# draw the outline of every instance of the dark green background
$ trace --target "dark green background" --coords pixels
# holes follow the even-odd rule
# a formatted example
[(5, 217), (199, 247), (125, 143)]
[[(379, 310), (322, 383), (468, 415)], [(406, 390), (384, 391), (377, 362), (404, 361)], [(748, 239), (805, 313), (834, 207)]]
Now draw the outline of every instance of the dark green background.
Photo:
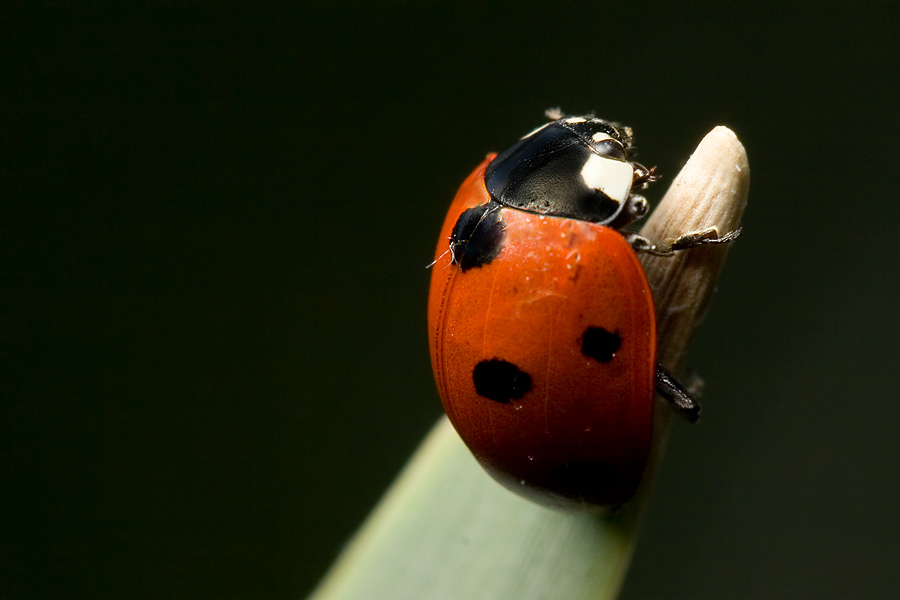
[(619, 120), (634, 126), (642, 159), (667, 177), (648, 194), (656, 201), (703, 134), (717, 123), (733, 127), (748, 149), (753, 179), (743, 238), (734, 247), (690, 361), (707, 379), (705, 419), (696, 427), (677, 424), (624, 598), (895, 598), (900, 589), (897, 366), (898, 302), (898, 13), (895, 3), (667, 2), (456, 2), (334, 2), (158, 5), (150, 9), (89, 4), (77, 9), (4, 1), (2, 51), (0, 245), (2, 256), (2, 510), (1, 597), (296, 598), (308, 592), (441, 412), (430, 374), (424, 323), (428, 270), (439, 227), (454, 189), (488, 151), (500, 149), (538, 124), (549, 105)]

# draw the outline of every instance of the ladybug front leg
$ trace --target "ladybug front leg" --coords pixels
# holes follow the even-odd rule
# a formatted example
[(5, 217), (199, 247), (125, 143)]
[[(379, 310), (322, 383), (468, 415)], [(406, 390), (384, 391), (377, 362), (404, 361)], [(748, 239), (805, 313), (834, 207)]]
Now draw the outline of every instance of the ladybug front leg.
[(711, 227), (704, 230), (683, 234), (676, 239), (654, 244), (647, 238), (635, 233), (626, 233), (626, 238), (636, 252), (644, 252), (656, 256), (671, 256), (677, 251), (690, 249), (708, 244), (728, 243), (738, 238), (742, 233), (742, 227), (721, 236), (715, 227)]
[(675, 410), (690, 422), (693, 423), (699, 419), (701, 407), (697, 399), (685, 385), (676, 378), (666, 369), (661, 365), (657, 364), (655, 382), (657, 392), (669, 401)]
[(728, 243), (738, 238), (742, 233), (742, 226), (720, 237), (718, 231), (714, 226), (701, 231), (683, 234), (671, 242), (670, 249), (673, 251), (689, 249), (708, 244)]

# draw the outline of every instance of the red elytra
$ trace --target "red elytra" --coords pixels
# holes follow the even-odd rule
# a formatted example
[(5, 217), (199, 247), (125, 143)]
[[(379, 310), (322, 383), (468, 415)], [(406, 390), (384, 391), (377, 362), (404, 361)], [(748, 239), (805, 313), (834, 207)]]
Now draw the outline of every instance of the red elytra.
[[(491, 155), (468, 177), (456, 195), (442, 228), (431, 279), (428, 319), (432, 365), (446, 415), (480, 464), (498, 481), (515, 492), (547, 505), (561, 507), (576, 505), (616, 506), (630, 499), (641, 480), (651, 443), (656, 345), (655, 315), (650, 286), (634, 251), (621, 234), (613, 228), (581, 220), (541, 215), (505, 207), (492, 211), (504, 236), (496, 257), (483, 264), (464, 270), (455, 265), (450, 238), (462, 213), (492, 200), (484, 182), (485, 170), (496, 155)], [(491, 380), (477, 390), (479, 364), (513, 391), (499, 397)], [(600, 352), (589, 350), (587, 336), (600, 332)]]

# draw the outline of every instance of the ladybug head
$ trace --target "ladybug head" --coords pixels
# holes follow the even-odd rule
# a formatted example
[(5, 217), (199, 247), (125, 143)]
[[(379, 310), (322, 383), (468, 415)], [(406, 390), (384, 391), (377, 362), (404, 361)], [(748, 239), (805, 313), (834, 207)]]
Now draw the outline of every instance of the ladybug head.
[(646, 214), (646, 200), (632, 192), (632, 188), (653, 179), (648, 169), (629, 160), (632, 144), (631, 129), (618, 124), (591, 117), (567, 117), (557, 119), (537, 129), (497, 156), (488, 167), (485, 174), (485, 185), (493, 199), (503, 205), (531, 212), (607, 224), (623, 225)]

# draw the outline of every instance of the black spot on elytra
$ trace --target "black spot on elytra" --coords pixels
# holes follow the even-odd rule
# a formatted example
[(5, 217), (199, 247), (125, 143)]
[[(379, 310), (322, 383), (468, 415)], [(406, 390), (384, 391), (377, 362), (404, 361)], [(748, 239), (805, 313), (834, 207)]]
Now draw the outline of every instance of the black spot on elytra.
[(480, 206), (466, 210), (461, 214), (454, 227), (451, 235), (450, 246), (452, 262), (460, 267), (463, 272), (475, 267), (480, 267), (493, 261), (501, 251), (505, 234), (505, 228), (500, 218), (501, 206), (497, 203), (492, 201)]
[(530, 375), (524, 372), (510, 362), (496, 358), (489, 360), (483, 360), (476, 365), (473, 371), (473, 379), (477, 394), (500, 403), (507, 403), (511, 400), (518, 400), (531, 390), (532, 382)]
[(601, 327), (588, 327), (585, 331), (582, 337), (582, 354), (603, 363), (610, 362), (614, 357), (621, 345), (621, 338), (618, 333), (608, 331)]

